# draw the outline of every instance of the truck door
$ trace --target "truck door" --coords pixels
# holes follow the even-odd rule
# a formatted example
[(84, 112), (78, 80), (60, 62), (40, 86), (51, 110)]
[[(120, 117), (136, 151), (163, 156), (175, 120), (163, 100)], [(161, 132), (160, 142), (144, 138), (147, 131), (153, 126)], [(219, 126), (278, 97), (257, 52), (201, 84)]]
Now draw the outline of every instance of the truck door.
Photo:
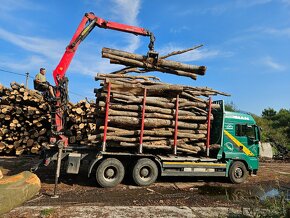
[(257, 156), (258, 152), (257, 145), (258, 147), (258, 142), (255, 125), (240, 124), (236, 124), (235, 127), (235, 134), (237, 139), (242, 145), (240, 146), (240, 150), (241, 150), (249, 156)]

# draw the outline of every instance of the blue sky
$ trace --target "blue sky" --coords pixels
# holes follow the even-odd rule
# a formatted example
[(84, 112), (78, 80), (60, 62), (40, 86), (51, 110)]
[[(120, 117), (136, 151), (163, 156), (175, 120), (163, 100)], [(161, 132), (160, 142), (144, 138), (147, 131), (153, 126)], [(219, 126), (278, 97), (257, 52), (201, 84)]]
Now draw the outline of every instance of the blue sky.
[[(155, 33), (156, 39), (156, 49), (162, 55), (174, 50), (183, 49), (200, 44), (204, 44), (203, 48), (172, 59), (196, 65), (206, 65), (208, 69), (205, 76), (199, 76), (197, 81), (172, 75), (167, 75), (159, 73), (155, 74), (165, 82), (197, 86), (206, 86), (229, 93), (232, 97), (222, 98), (228, 102), (233, 102), (239, 109), (260, 115), (263, 108), (272, 107), (277, 110), (284, 108), (289, 109), (290, 95), (290, 60), (290, 0), (213, 0), (203, 1), (193, 0), (171, 1), (161, 0), (157, 1), (133, 0), (52, 0), (48, 1), (30, 0), (2, 0), (0, 6), (0, 69), (21, 73), (29, 72), (31, 76), (35, 76), (41, 66), (47, 68), (47, 79), (53, 84), (52, 72), (57, 65), (65, 49), (84, 14), (91, 11), (102, 18), (113, 21), (143, 27), (148, 29)], [(99, 85), (93, 78), (97, 72), (105, 73), (121, 68), (116, 65), (110, 65), (108, 60), (101, 58), (101, 47), (108, 47), (126, 50), (142, 54), (147, 53), (148, 38), (114, 31), (95, 28), (86, 40), (81, 44), (67, 73), (70, 81), (71, 100), (75, 102), (86, 97), (94, 99), (93, 89)], [(0, 71), (1, 78), (0, 83), (8, 86), (11, 81), (24, 82), (25, 77)], [(218, 95), (215, 100), (222, 99)], [(31, 79), (29, 86), (33, 87)]]

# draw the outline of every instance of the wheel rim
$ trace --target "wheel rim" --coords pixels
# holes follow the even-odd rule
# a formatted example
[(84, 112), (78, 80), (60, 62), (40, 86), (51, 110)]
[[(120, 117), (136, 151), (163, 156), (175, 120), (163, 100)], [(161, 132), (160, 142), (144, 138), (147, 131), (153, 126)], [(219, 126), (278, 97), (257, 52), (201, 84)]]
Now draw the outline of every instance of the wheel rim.
[(145, 166), (141, 168), (139, 174), (141, 179), (142, 178), (144, 180), (150, 180), (152, 172), (153, 171), (149, 168), (151, 167)]
[(111, 167), (106, 168), (104, 172), (104, 177), (107, 181), (111, 181), (116, 179), (117, 171), (115, 167), (109, 166)]
[(235, 177), (239, 179), (243, 177), (244, 174), (242, 169), (240, 168), (236, 168), (236, 169), (234, 173)]

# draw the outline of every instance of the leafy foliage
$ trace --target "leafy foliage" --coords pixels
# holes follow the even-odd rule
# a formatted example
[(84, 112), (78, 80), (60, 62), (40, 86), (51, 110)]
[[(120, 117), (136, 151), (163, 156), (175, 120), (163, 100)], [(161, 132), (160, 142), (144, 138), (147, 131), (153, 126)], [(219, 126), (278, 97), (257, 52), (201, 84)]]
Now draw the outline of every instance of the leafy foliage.
[(274, 141), (280, 144), (290, 147), (290, 110), (285, 109), (281, 109), (277, 112), (272, 108), (268, 108), (263, 110), (262, 115), (261, 117), (257, 116), (254, 116), (255, 119), (257, 123), (262, 129), (262, 141)]
[(278, 113), (272, 108), (266, 108), (268, 109), (264, 109), (262, 113), (262, 117), (266, 119), (270, 120)]
[(234, 112), (238, 110), (235, 104), (231, 101), (232, 102), (226, 103), (225, 104), (225, 110), (227, 111)]

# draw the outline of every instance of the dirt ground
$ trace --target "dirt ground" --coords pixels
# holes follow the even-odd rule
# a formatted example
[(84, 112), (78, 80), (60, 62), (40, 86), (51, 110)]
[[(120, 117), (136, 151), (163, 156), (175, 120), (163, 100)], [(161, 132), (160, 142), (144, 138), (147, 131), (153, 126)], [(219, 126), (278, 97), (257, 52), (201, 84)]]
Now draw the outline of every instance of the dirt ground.
[[(250, 176), (244, 184), (231, 184), (227, 178), (193, 178), (181, 177), (159, 178), (156, 183), (148, 187), (140, 187), (134, 186), (131, 180), (126, 177), (122, 184), (116, 187), (108, 189), (97, 187), (94, 179), (87, 179), (87, 175), (86, 171), (82, 171), (79, 175), (67, 175), (62, 173), (58, 187), (59, 198), (55, 199), (51, 197), (54, 187), (54, 166), (39, 169), (36, 173), (42, 181), (42, 188), (40, 194), (28, 202), (23, 206), (28, 207), (40, 206), (45, 207), (50, 206), (57, 207), (62, 206), (69, 207), (82, 205), (91, 206), (89, 205), (110, 207), (115, 206), (128, 206), (132, 207), (145, 206), (165, 206), (190, 207), (219, 207), (234, 208), (247, 207), (254, 200), (258, 198), (262, 198), (273, 191), (282, 189), (286, 190), (290, 190), (290, 163), (283, 161), (271, 161), (267, 162), (261, 162), (257, 176)], [(0, 167), (5, 175), (12, 175), (21, 171), (30, 169), (39, 159), (34, 156), (20, 157), (0, 157)], [(14, 215), (10, 213), (9, 217)]]

